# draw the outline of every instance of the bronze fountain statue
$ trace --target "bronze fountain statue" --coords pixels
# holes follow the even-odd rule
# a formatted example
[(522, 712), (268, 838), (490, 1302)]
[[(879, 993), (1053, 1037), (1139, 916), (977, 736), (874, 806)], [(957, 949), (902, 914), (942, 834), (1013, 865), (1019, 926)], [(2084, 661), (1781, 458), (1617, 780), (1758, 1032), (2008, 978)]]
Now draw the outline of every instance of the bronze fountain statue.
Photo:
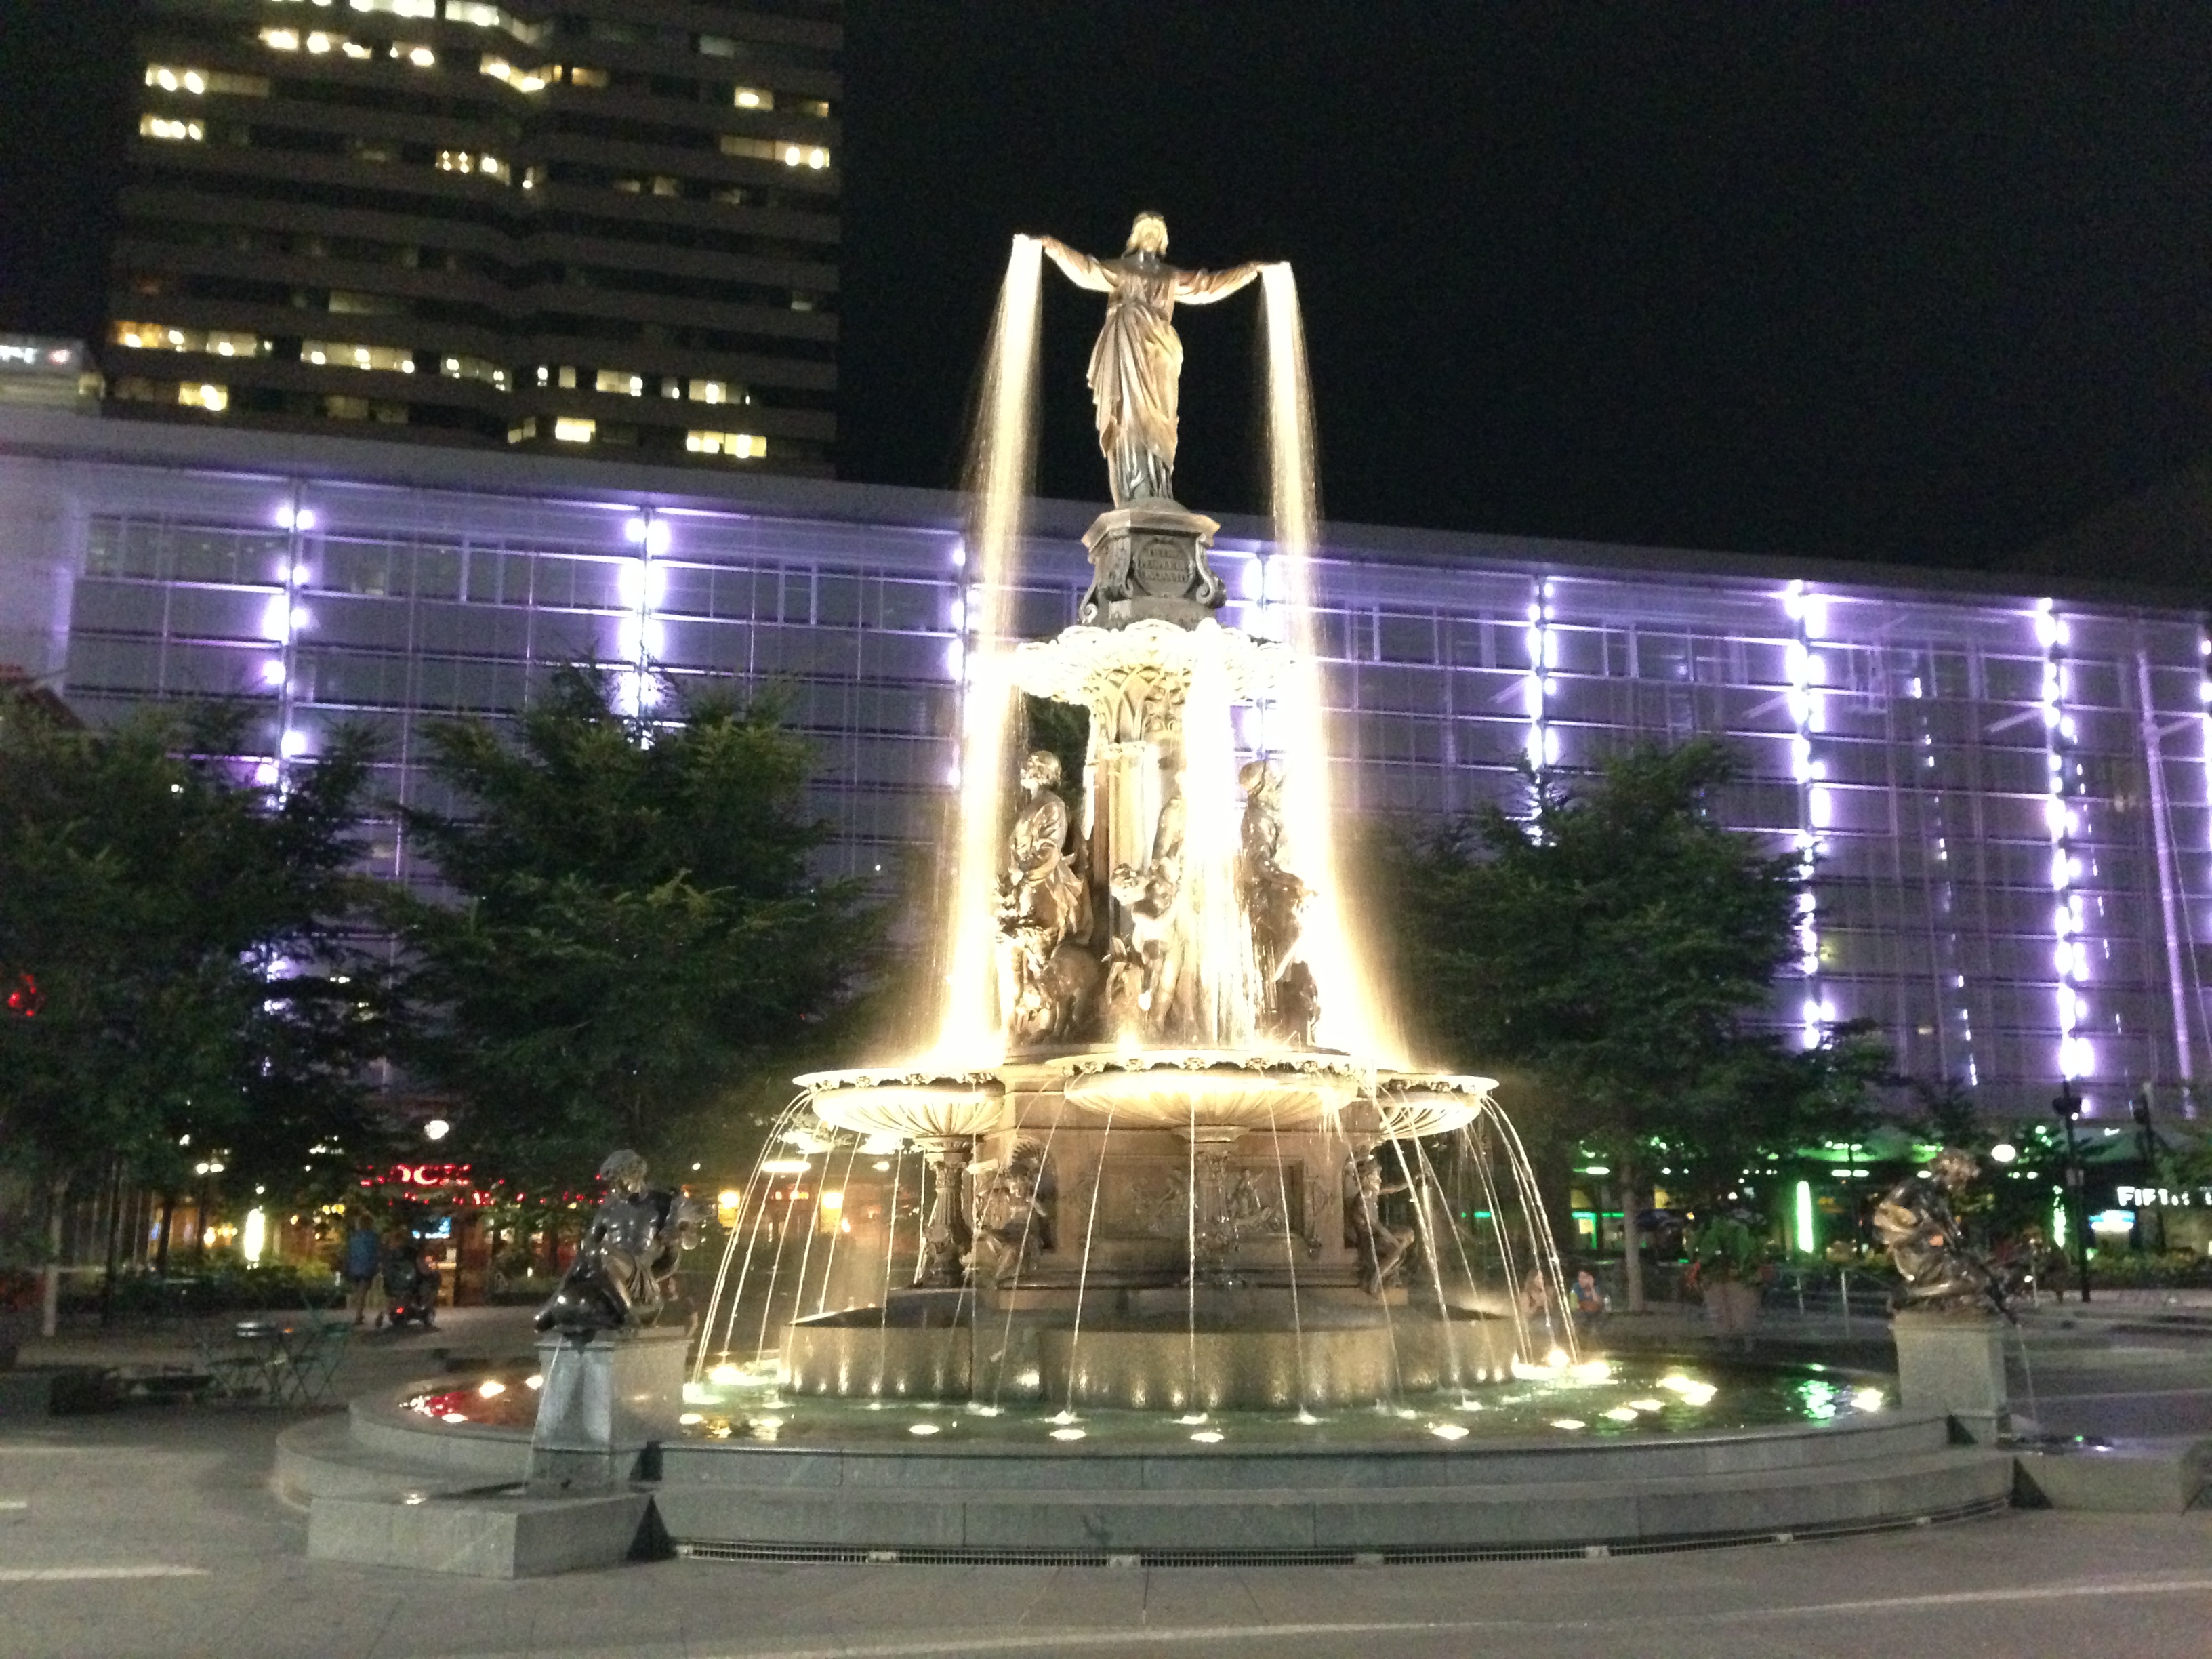
[(1978, 1175), (1978, 1162), (1972, 1152), (1948, 1147), (1936, 1156), (1926, 1176), (1912, 1175), (1898, 1182), (1878, 1201), (1872, 1224), (1904, 1281), (1903, 1307), (1933, 1311), (1993, 1310), (2010, 1316), (2002, 1281), (1984, 1260), (1969, 1247), (1952, 1202)]
[(695, 1200), (672, 1189), (647, 1188), (647, 1162), (635, 1152), (622, 1149), (609, 1155), (598, 1173), (609, 1189), (568, 1268), (533, 1322), (539, 1331), (588, 1336), (592, 1333), (649, 1327), (656, 1322), (669, 1297), (682, 1251), (696, 1245), (705, 1215)]

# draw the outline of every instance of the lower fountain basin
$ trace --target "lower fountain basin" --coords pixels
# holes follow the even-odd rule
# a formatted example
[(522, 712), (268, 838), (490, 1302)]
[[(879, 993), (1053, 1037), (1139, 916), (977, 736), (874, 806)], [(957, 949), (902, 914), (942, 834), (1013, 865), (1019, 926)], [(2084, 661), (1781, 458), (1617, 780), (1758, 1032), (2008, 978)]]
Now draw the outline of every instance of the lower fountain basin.
[[(1520, 1370), (1510, 1379), (1350, 1408), (1203, 1413), (996, 1404), (987, 1399), (800, 1400), (752, 1370), (733, 1386), (694, 1386), (681, 1437), (661, 1443), (651, 1492), (659, 1527), (684, 1554), (730, 1559), (1176, 1564), (1480, 1559), (1803, 1538), (1999, 1512), (2012, 1503), (2013, 1458), (1989, 1449), (1954, 1445), (1943, 1416), (1893, 1410), (1886, 1379), (1800, 1368), (1648, 1360)], [(437, 1486), (422, 1469), (477, 1449), (520, 1468), (530, 1429), (477, 1423), (468, 1378), (452, 1379), (453, 1410), (428, 1414), (364, 1398), (351, 1411), (356, 1461), (372, 1429), (398, 1482)], [(280, 1455), (291, 1491), (340, 1490), (363, 1478), (356, 1462), (319, 1468), (303, 1444)], [(441, 1490), (495, 1477), (455, 1472)], [(508, 1377), (507, 1400), (527, 1394)]]

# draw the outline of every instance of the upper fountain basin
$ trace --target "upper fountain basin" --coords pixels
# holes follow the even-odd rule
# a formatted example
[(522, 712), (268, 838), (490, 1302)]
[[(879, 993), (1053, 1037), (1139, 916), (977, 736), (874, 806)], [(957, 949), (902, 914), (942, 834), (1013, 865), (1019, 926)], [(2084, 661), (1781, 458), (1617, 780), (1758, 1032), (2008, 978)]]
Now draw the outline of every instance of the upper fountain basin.
[(1072, 625), (1051, 640), (1024, 642), (1015, 653), (1015, 676), (1021, 690), (1031, 695), (1085, 706), (1110, 705), (1133, 674), (1149, 673), (1185, 682), (1201, 653), (1216, 656), (1225, 676), (1230, 696), (1242, 702), (1275, 696), (1291, 664), (1287, 648), (1206, 619), (1190, 629), (1153, 617), (1116, 629)]
[(1466, 1074), (1385, 1073), (1377, 1079), (1375, 1097), (1382, 1135), (1391, 1139), (1417, 1139), (1451, 1133), (1467, 1126), (1492, 1104), (1492, 1095), (1498, 1084), (1495, 1079)]
[(801, 1075), (793, 1081), (808, 1094), (817, 1118), (831, 1128), (866, 1134), (890, 1134), (920, 1140), (965, 1139), (997, 1128), (1005, 1111), (1003, 1085), (988, 1073), (934, 1073), (925, 1070), (887, 1068), (820, 1072)]
[(1064, 1076), (1063, 1094), (1071, 1105), (1127, 1127), (1173, 1130), (1196, 1140), (1227, 1139), (1249, 1130), (1307, 1131), (1320, 1127), (1359, 1094), (1361, 1071), (1343, 1057), (1308, 1054), (1266, 1054), (1218, 1050), (1168, 1050), (1072, 1056), (1051, 1063)]

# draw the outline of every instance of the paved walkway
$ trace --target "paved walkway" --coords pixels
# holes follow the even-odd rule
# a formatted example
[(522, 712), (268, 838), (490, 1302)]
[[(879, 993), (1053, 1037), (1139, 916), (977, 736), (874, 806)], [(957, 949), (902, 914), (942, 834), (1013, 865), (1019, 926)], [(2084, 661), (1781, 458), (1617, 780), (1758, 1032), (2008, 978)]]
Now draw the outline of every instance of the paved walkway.
[[(2124, 1650), (2133, 1659), (2203, 1659), (2212, 1645), (2212, 1511), (2167, 1517), (2018, 1512), (1992, 1521), (1844, 1540), (1590, 1560), (1371, 1568), (1156, 1569), (819, 1567), (672, 1561), (507, 1585), (307, 1561), (304, 1517), (268, 1491), (273, 1437), (300, 1413), (170, 1407), (131, 1408), (103, 1416), (0, 1423), (0, 1658), (409, 1659), (410, 1656), (776, 1659), (808, 1656), (1250, 1654), (1270, 1659), (1402, 1659), (1509, 1650), (1516, 1658), (1700, 1659), (1735, 1652), (1858, 1659), (1884, 1650), (1942, 1651), (1953, 1659)], [(344, 1387), (375, 1387), (435, 1369), (434, 1347), (504, 1353), (527, 1339), (522, 1315), (493, 1310), (453, 1316), (445, 1334), (365, 1340), (348, 1354)], [(2130, 1340), (2077, 1352), (2069, 1364), (2087, 1382), (2211, 1381), (2206, 1345)], [(2054, 1327), (2034, 1341), (2053, 1369), (2070, 1334)]]

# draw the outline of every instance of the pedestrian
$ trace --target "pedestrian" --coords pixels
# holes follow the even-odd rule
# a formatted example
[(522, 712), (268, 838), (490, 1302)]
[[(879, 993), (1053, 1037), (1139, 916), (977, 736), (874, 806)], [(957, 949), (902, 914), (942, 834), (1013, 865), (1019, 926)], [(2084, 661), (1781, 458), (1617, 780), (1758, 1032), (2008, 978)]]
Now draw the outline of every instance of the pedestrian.
[(1578, 1335), (1586, 1340), (1594, 1335), (1599, 1319), (1605, 1310), (1605, 1297), (1593, 1273), (1586, 1268), (1577, 1272), (1571, 1291), (1571, 1298)]
[(364, 1323), (371, 1295), (378, 1296), (377, 1324), (380, 1328), (385, 1318), (380, 1286), (383, 1250), (378, 1233), (366, 1213), (358, 1213), (346, 1242), (343, 1270), (349, 1299), (356, 1304), (355, 1326)]

